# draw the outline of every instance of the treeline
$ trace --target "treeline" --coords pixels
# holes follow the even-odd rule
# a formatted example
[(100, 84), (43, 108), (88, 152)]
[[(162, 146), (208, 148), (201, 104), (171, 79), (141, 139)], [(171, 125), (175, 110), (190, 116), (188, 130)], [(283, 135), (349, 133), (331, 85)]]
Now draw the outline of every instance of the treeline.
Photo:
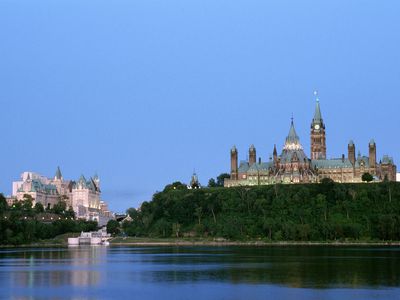
[(186, 236), (209, 237), (221, 237), (234, 240), (259, 239), (278, 241), (321, 241), (344, 240), (400, 240), (400, 184), (395, 182), (349, 184), (339, 184), (327, 179), (319, 184), (272, 185), (264, 186), (225, 188), (207, 188), (188, 191), (185, 186), (179, 182), (166, 186), (163, 192), (156, 193), (151, 201), (143, 203), (140, 210), (131, 209), (127, 211), (134, 221), (122, 224), (122, 229), (128, 236), (161, 237), (181, 237)]
[[(37, 204), (32, 208), (32, 199), (28, 198), (22, 201), (15, 202), (12, 206), (8, 206), (6, 200), (2, 194), (0, 194), (0, 245), (16, 245), (27, 244), (45, 239), (51, 239), (61, 234), (74, 232), (89, 231), (97, 229), (97, 222), (89, 222), (74, 219), (74, 213), (69, 208), (67, 211), (65, 204), (61, 201), (52, 208), (45, 209), (41, 204)], [(45, 216), (46, 214), (51, 215), (58, 216), (54, 222), (43, 222), (36, 217), (40, 216)]]

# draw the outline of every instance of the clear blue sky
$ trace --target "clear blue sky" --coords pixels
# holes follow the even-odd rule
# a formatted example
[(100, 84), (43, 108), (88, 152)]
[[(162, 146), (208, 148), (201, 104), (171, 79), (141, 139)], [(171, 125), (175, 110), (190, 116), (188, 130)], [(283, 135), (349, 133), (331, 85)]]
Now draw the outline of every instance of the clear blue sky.
[(366, 154), (369, 138), (376, 139), (378, 156), (388, 153), (399, 163), (400, 57), (400, 1), (266, 1), (170, 0), (166, 1), (98, 0), (0, 0), (0, 89), (1, 119), (0, 192), (11, 194), (11, 181), (18, 179), (21, 172), (29, 170), (53, 177), (58, 164), (65, 178), (77, 180), (82, 173), (88, 176), (98, 172), (102, 181), (103, 197), (114, 211), (122, 211), (150, 199), (153, 193), (174, 180), (188, 182), (195, 168), (203, 185), (209, 178), (229, 170), (229, 150), (234, 143), (238, 147), (240, 159), (245, 159), (248, 147), (253, 143), (263, 160), (268, 159), (276, 142), (279, 152), (289, 129), (292, 112), (300, 139), (309, 156), (309, 128), (314, 109), (314, 89), (318, 90), (327, 131), (328, 157), (337, 157), (346, 152), (349, 139), (355, 140), (356, 150)]

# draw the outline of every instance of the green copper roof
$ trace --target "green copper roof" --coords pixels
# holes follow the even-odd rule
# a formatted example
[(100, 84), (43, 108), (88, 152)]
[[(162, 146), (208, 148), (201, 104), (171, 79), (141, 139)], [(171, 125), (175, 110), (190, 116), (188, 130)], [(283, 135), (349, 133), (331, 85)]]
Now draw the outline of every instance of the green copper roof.
[(292, 119), (290, 128), (289, 133), (286, 139), (286, 143), (299, 143), (299, 138), (295, 130), (294, 126), (293, 117)]
[(393, 158), (388, 156), (389, 155), (384, 155), (381, 161), (383, 165), (384, 164), (393, 164)]
[(34, 179), (32, 180), (31, 191), (29, 192), (42, 192), (48, 194), (55, 194), (57, 193), (57, 189), (55, 185), (49, 184), (43, 184), (40, 180)]
[(311, 165), (313, 168), (316, 167), (319, 169), (326, 169), (345, 168), (351, 168), (353, 167), (349, 159), (335, 158), (333, 159), (325, 159), (313, 160), (311, 161)]
[(268, 169), (273, 167), (273, 166), (272, 162), (264, 162), (260, 163), (255, 163), (250, 166), (248, 170), (248, 173), (254, 174), (258, 174), (256, 173), (265, 171), (263, 172), (270, 170)]
[(85, 176), (82, 174), (79, 179), (78, 182), (73, 182), (73, 188), (77, 188), (80, 186), (84, 189), (88, 189), (94, 191), (99, 191), (99, 187), (97, 185), (95, 181), (91, 176), (89, 179), (90, 180), (86, 180)]
[(83, 174), (80, 176), (80, 178), (78, 182), (79, 183), (80, 183), (84, 186), (86, 186), (87, 181), (86, 180), (86, 179)]
[(244, 173), (248, 171), (249, 167), (249, 163), (246, 161), (241, 161), (239, 165), (238, 172), (240, 173)]
[(360, 152), (356, 160), (355, 165), (356, 168), (363, 166), (367, 168), (371, 167), (369, 165), (369, 157), (367, 156), (361, 156)]
[(58, 166), (56, 171), (55, 178), (61, 180), (62, 179), (62, 175), (60, 169), (60, 167)]
[(316, 103), (314, 115), (313, 120), (313, 122), (311, 123), (316, 124), (322, 124), (323, 120), (322, 122), (322, 117), (320, 107), (319, 101), (317, 98)]

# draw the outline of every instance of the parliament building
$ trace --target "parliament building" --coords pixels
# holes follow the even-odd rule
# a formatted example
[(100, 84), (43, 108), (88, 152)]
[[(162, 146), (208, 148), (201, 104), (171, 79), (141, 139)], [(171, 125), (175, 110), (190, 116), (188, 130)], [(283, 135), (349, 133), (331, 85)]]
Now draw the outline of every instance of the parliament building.
[(368, 156), (362, 156), (359, 151), (356, 157), (356, 148), (354, 142), (350, 141), (348, 145), (348, 155), (337, 158), (327, 159), (326, 152), (327, 152), (325, 126), (321, 113), (319, 101), (317, 98), (314, 116), (311, 123), (310, 134), (311, 141), (310, 158), (305, 153), (295, 129), (294, 123), (292, 118), (289, 132), (280, 155), (279, 156), (275, 145), (273, 150), (273, 154), (267, 162), (257, 161), (256, 150), (253, 144), (250, 146), (247, 161), (242, 161), (238, 165), (238, 152), (235, 146), (231, 149), (230, 155), (231, 159), (231, 165), (230, 178), (224, 180), (224, 186), (229, 187), (243, 185), (262, 185), (278, 183), (316, 183), (325, 178), (329, 178), (337, 182), (347, 183), (352, 182), (362, 182), (362, 175), (367, 172), (373, 176), (374, 181), (381, 181), (386, 179), (390, 181), (396, 181), (396, 167), (391, 157), (384, 155), (381, 160), (377, 161), (376, 152), (376, 144), (374, 140), (371, 140), (368, 145)]

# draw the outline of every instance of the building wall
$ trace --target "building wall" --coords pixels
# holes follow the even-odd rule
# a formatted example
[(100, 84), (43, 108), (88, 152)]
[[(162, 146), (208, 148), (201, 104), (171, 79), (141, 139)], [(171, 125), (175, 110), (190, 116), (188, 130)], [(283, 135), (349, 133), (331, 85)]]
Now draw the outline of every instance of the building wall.
[[(13, 193), (12, 198), (19, 200), (23, 200), (25, 193), (33, 197), (33, 206), (38, 202), (43, 204), (44, 207), (47, 207), (49, 203), (52, 206), (59, 202), (61, 198), (67, 202), (67, 206), (71, 206), (77, 215), (83, 217), (89, 216), (89, 210), (91, 215), (96, 215), (101, 214), (100, 198), (101, 194), (98, 188), (99, 184), (98, 178), (94, 181), (97, 186), (97, 188), (90, 184), (74, 184), (73, 181), (54, 178), (55, 179), (49, 179), (36, 173), (30, 172), (25, 172), (21, 174), (21, 180), (13, 182)], [(32, 189), (32, 179), (39, 180), (44, 185), (50, 185), (46, 191), (36, 190)], [(107, 205), (103, 202), (103, 209), (107, 216), (111, 218), (112, 214), (108, 209)]]

